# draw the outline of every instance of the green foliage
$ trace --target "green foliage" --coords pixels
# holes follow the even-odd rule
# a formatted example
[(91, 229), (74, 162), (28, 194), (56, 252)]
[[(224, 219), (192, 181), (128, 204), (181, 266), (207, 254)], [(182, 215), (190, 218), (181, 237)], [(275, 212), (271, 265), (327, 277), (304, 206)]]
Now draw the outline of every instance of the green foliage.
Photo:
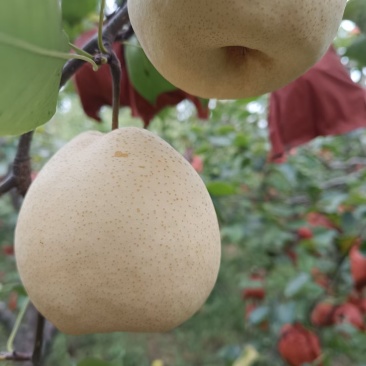
[(350, 0), (347, 4), (344, 15), (344, 19), (352, 20), (352, 21), (356, 23), (361, 30), (366, 33), (366, 4), (364, 0)]
[(62, 17), (70, 26), (74, 26), (83, 21), (89, 15), (97, 10), (98, 0), (83, 0), (82, 2), (73, 0), (62, 0)]
[(236, 187), (229, 183), (228, 183), (221, 181), (214, 181), (206, 184), (208, 192), (213, 196), (225, 196), (234, 194), (236, 191)]
[(63, 27), (68, 36), (71, 41), (75, 40), (78, 36), (84, 32), (96, 27), (98, 23), (99, 12), (99, 8), (98, 6), (100, 2), (97, 0), (84, 0), (80, 1), (68, 0), (62, 0), (62, 13)]
[(153, 106), (156, 102), (156, 100), (159, 95), (170, 91), (176, 90), (176, 88), (164, 78), (160, 74), (151, 63), (140, 46), (136, 38), (137, 37), (131, 37), (125, 47), (125, 52), (128, 74), (133, 85), (140, 95), (150, 102)]
[(103, 361), (102, 360), (87, 358), (89, 359), (85, 359), (78, 363), (77, 366), (111, 366), (111, 364)]
[(362, 34), (358, 35), (349, 36), (342, 40), (343, 46), (346, 47), (346, 51), (345, 55), (356, 62), (360, 68), (366, 66), (366, 2), (363, 0), (350, 0), (347, 4), (344, 15), (344, 19), (350, 20), (354, 22), (359, 28)]
[(30, 2), (19, 0), (14, 0), (13, 2), (0, 2), (0, 69), (1, 81), (3, 86), (0, 90), (0, 135), (11, 134), (19, 134), (30, 130), (50, 120), (55, 111), (58, 95), (59, 82), (63, 65), (65, 60), (52, 56), (49, 52), (60, 52), (68, 50), (66, 38), (61, 30), (61, 13), (57, 0), (37, 0)]
[(362, 34), (354, 40), (354, 42), (347, 48), (346, 55), (347, 56), (354, 60), (358, 62), (360, 66), (366, 66), (366, 34)]

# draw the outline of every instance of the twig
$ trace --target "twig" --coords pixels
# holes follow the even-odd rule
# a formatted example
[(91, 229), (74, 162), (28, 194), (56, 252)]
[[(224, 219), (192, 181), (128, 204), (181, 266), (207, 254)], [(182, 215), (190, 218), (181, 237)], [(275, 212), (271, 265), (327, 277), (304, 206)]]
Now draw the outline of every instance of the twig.
[(339, 188), (346, 185), (350, 182), (351, 179), (355, 179), (359, 178), (362, 173), (363, 172), (354, 172), (348, 174), (344, 176), (340, 176), (335, 178), (333, 178), (325, 182), (321, 185), (321, 189), (324, 190)]
[(43, 337), (45, 322), (45, 318), (38, 311), (37, 323), (36, 334), (34, 348), (32, 356), (32, 361), (34, 366), (39, 366), (41, 362), (42, 351), (43, 341)]
[(13, 165), (13, 173), (15, 177), (16, 181), (16, 186), (19, 193), (24, 197), (31, 183), (31, 168), (30, 149), (33, 136), (33, 131), (31, 131), (22, 135), (20, 138), (16, 155)]
[(13, 353), (14, 352), (13, 345), (15, 337), (19, 329), (21, 323), (26, 311), (29, 304), (29, 299), (27, 299), (24, 303), (20, 311), (16, 320), (12, 331), (7, 342), (7, 349), (9, 353)]
[[(119, 40), (126, 40), (131, 34), (128, 13), (126, 4), (120, 8), (103, 28), (103, 33), (102, 38), (104, 46), (108, 49), (118, 37)], [(66, 83), (84, 63), (84, 61), (74, 59), (67, 62), (64, 66), (60, 83), (60, 88), (66, 84)], [(98, 44), (98, 34), (96, 34), (83, 46), (83, 50), (89, 53), (93, 54), (99, 51)], [(123, 30), (124, 26), (128, 28), (124, 32)]]
[(14, 352), (8, 353), (10, 352), (4, 353), (0, 353), (0, 362), (3, 361), (31, 361), (32, 356), (30, 353), (26, 353), (13, 351)]
[(112, 77), (113, 87), (113, 100), (112, 104), (113, 108), (112, 121), (112, 130), (118, 129), (119, 125), (118, 116), (119, 118), (120, 96), (121, 90), (120, 86), (121, 74), (121, 65), (117, 56), (113, 51), (111, 51), (109, 64)]
[(33, 130), (21, 136), (18, 143), (17, 152), (15, 157), (14, 162), (9, 172), (2, 182), (0, 182), (0, 196), (10, 191), (12, 189), (16, 187), (20, 195), (24, 196), (29, 187), (31, 183), (31, 165), (29, 152), (33, 135)]
[(16, 187), (16, 180), (12, 172), (10, 172), (0, 183), (0, 196), (8, 192), (12, 189)]

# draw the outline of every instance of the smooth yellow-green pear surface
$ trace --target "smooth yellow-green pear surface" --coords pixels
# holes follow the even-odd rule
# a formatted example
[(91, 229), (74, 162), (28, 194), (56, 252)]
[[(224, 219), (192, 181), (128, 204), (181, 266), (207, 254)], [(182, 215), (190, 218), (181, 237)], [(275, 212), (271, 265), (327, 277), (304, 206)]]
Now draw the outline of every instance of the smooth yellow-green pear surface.
[(57, 152), (43, 168), (31, 186), (22, 205), (15, 232), (15, 249), (17, 265), (22, 282), (36, 308), (61, 331), (71, 334), (80, 334), (121, 331), (152, 332), (167, 331), (181, 324), (201, 308), (214, 286), (219, 269), (221, 252), (219, 227), (213, 204), (202, 180), (188, 162), (167, 143), (154, 134), (142, 129), (129, 127), (115, 130), (107, 134), (88, 132), (79, 135)]
[(139, 41), (147, 56), (159, 72), (169, 81), (177, 87), (189, 93), (203, 98), (236, 99), (257, 96), (282, 87), (303, 74), (323, 56), (333, 40), (340, 24), (347, 0), (183, 0), (127, 0), (128, 8), (131, 23)]

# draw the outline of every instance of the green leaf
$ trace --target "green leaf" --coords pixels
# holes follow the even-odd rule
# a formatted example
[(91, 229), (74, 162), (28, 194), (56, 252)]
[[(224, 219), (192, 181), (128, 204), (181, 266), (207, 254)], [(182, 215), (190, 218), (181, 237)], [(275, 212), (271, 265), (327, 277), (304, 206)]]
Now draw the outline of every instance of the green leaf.
[(296, 172), (293, 167), (289, 164), (282, 164), (280, 165), (276, 165), (275, 170), (277, 170), (291, 186), (296, 184)]
[(307, 273), (300, 273), (299, 275), (292, 280), (290, 282), (286, 287), (285, 292), (285, 296), (289, 298), (295, 295), (306, 285), (309, 280), (310, 282), (310, 275)]
[(291, 303), (281, 304), (275, 307), (275, 317), (278, 323), (283, 324), (287, 323), (291, 323), (294, 321), (296, 313), (296, 303), (292, 302)]
[(331, 250), (333, 243), (334, 240), (337, 236), (337, 231), (323, 228), (317, 228), (313, 230), (314, 234), (315, 234), (313, 240), (315, 247), (319, 250)]
[(341, 219), (341, 223), (343, 231), (344, 234), (349, 235), (353, 235), (357, 236), (357, 234), (361, 231), (362, 231), (360, 226), (359, 228), (359, 222), (356, 218), (354, 214), (351, 212), (346, 212), (342, 214)]
[(222, 125), (224, 126), (219, 126), (216, 131), (218, 135), (225, 135), (230, 134), (234, 132), (235, 132), (235, 127), (231, 125)]
[(360, 29), (364, 32), (366, 32), (366, 1), (364, 0), (350, 0), (348, 2), (345, 10), (343, 19), (347, 19), (352, 21), (356, 23)]
[(237, 224), (228, 226), (224, 226), (221, 230), (221, 236), (226, 239), (231, 243), (238, 243), (243, 239), (244, 235), (244, 227), (242, 223)]
[(236, 193), (236, 188), (234, 185), (224, 182), (217, 181), (213, 182), (210, 182), (206, 184), (207, 189), (210, 194), (214, 196), (224, 196), (231, 195)]
[(164, 78), (161, 75), (150, 62), (139, 44), (136, 37), (132, 37), (124, 47), (127, 67), (128, 74), (131, 82), (140, 95), (152, 104), (154, 105), (158, 96), (164, 93), (176, 90), (177, 88), (170, 83)]
[(76, 365), (79, 366), (111, 366), (111, 364), (104, 361), (92, 358), (88, 358), (81, 361)]
[(348, 47), (345, 55), (350, 58), (358, 62), (360, 66), (366, 66), (366, 35), (363, 34), (356, 38), (352, 45)]
[(98, 0), (85, 0), (81, 1), (69, 0), (62, 0), (62, 13), (63, 19), (71, 25), (75, 25), (84, 19), (89, 14), (96, 11), (97, 9)]
[(11, 289), (19, 294), (19, 295), (24, 296), (28, 296), (26, 291), (23, 285), (17, 285), (15, 286)]
[(261, 306), (257, 308), (250, 314), (249, 318), (249, 322), (252, 324), (258, 324), (260, 323), (268, 317), (269, 312), (269, 308), (266, 306)]
[(337, 213), (338, 211), (339, 206), (348, 198), (348, 194), (342, 194), (341, 192), (337, 191), (335, 192), (325, 192), (323, 193), (323, 197), (319, 204), (324, 212), (329, 213)]
[[(39, 54), (39, 48), (48, 52), (64, 52), (68, 50), (68, 43), (61, 29), (61, 11), (58, 0), (13, 0), (13, 1), (0, 1), (0, 78), (2, 85), (0, 92), (0, 135), (20, 134), (31, 130), (49, 121), (55, 112), (62, 68), (66, 60)], [(23, 48), (24, 42), (28, 45)], [(33, 49), (38, 47), (38, 52)], [(33, 51), (28, 50), (32, 47)]]
[(235, 146), (239, 147), (240, 148), (246, 148), (249, 146), (250, 142), (250, 141), (249, 137), (245, 134), (240, 132), (240, 133), (237, 134), (234, 141)]
[(210, 136), (208, 139), (213, 146), (218, 147), (227, 147), (232, 145), (233, 137), (234, 136)]
[(355, 209), (354, 214), (356, 219), (360, 221), (365, 219), (366, 217), (366, 205), (360, 205)]

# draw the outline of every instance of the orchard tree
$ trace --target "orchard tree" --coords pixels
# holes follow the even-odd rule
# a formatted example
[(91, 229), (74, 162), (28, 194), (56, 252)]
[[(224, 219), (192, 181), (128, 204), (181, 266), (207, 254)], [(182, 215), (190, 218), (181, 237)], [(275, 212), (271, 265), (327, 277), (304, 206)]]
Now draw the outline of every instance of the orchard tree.
[[(366, 173), (365, 133), (358, 128), (366, 126), (365, 68), (366, 64), (366, 9), (364, 0), (321, 2), (306, 0), (300, 5), (287, 0), (254, 4), (250, 1), (214, 2), (208, 6), (203, 1), (167, 2), (153, 0), (101, 1), (14, 0), (0, 5), (0, 75), (2, 83), (0, 98), (1, 169), (0, 242), (2, 253), (0, 279), (0, 319), (7, 339), (0, 361), (20, 361), (27, 365), (56, 364), (72, 363), (79, 366), (144, 365), (311, 365), (364, 365), (366, 264), (364, 219), (366, 210), (364, 177)], [(135, 347), (143, 338), (124, 338), (123, 348), (111, 334), (73, 338), (67, 347), (62, 345), (59, 331), (74, 335), (121, 332), (169, 332), (144, 338), (148, 346)], [(98, 123), (70, 121), (80, 110), (73, 96), (76, 92), (86, 115)], [(79, 352), (90, 341), (97, 352)], [(304, 146), (299, 146), (319, 136), (332, 136)], [(331, 46), (343, 16), (344, 22)], [(103, 106), (112, 106), (110, 114)], [(92, 128), (100, 131), (79, 132)]]

